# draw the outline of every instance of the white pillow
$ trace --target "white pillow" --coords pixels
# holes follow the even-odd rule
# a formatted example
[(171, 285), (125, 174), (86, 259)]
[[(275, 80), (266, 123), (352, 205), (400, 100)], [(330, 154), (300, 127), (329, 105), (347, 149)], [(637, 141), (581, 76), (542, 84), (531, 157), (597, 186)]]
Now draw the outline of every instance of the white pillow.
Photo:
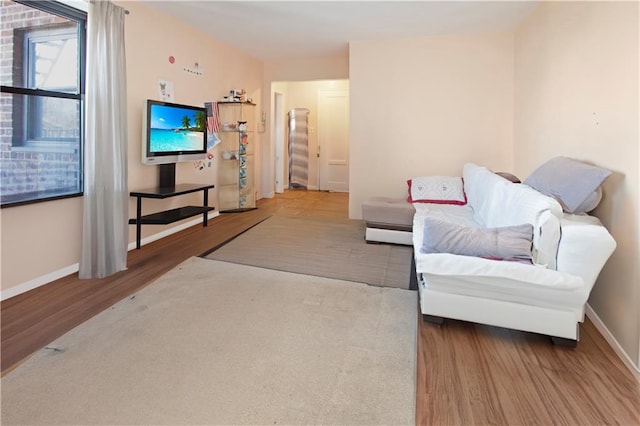
[(417, 177), (407, 180), (408, 188), (408, 196), (407, 201), (411, 203), (425, 203), (444, 204), (465, 205), (467, 202), (463, 181), (461, 177), (434, 176), (429, 176), (425, 177)]

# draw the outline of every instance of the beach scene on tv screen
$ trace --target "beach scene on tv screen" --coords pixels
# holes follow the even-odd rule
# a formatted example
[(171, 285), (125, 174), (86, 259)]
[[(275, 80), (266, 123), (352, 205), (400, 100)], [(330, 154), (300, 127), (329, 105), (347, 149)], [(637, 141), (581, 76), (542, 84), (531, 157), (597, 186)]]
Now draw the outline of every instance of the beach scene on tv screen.
[(150, 152), (189, 151), (197, 151), (203, 149), (203, 141), (206, 122), (206, 118), (203, 112), (190, 109), (171, 106), (157, 105), (151, 105)]

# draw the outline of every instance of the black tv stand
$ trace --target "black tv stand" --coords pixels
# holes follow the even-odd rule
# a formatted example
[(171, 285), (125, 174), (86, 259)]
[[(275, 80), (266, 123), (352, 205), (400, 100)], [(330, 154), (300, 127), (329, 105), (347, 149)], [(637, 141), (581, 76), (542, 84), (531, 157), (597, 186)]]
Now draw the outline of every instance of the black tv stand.
[[(213, 184), (209, 185), (195, 184), (180, 184), (176, 185), (173, 181), (171, 187), (163, 186), (130, 192), (130, 196), (137, 198), (136, 218), (129, 220), (129, 224), (136, 224), (136, 248), (139, 249), (141, 245), (141, 225), (154, 224), (159, 224), (164, 225), (201, 214), (203, 215), (203, 226), (206, 227), (208, 220), (208, 212), (215, 209), (208, 206), (208, 190), (215, 187)], [(142, 199), (146, 198), (163, 199), (186, 194), (193, 193), (199, 191), (203, 191), (203, 206), (187, 206), (154, 213), (142, 216)]]

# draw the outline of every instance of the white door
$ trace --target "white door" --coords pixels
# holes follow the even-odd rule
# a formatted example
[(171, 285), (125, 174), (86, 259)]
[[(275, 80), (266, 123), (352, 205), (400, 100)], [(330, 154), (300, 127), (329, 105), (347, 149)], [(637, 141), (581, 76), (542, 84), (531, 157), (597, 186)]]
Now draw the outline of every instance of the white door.
[(284, 103), (284, 96), (282, 93), (274, 92), (274, 107), (273, 111), (274, 121), (274, 150), (275, 167), (274, 171), (275, 185), (275, 192), (280, 193), (284, 192), (285, 178), (284, 164), (285, 162), (284, 154), (285, 150), (285, 126)]
[(319, 189), (340, 192), (348, 192), (349, 188), (348, 141), (349, 111), (348, 91), (329, 91), (319, 90), (318, 95), (318, 134), (319, 174)]

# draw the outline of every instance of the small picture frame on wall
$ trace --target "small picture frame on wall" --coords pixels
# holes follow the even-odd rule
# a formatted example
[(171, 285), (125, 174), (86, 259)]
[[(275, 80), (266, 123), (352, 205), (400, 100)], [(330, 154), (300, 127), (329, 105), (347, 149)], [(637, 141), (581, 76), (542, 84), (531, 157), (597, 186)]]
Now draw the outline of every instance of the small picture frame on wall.
[(174, 102), (175, 97), (174, 96), (174, 90), (172, 81), (162, 80), (158, 80), (158, 99), (161, 101), (170, 102)]

